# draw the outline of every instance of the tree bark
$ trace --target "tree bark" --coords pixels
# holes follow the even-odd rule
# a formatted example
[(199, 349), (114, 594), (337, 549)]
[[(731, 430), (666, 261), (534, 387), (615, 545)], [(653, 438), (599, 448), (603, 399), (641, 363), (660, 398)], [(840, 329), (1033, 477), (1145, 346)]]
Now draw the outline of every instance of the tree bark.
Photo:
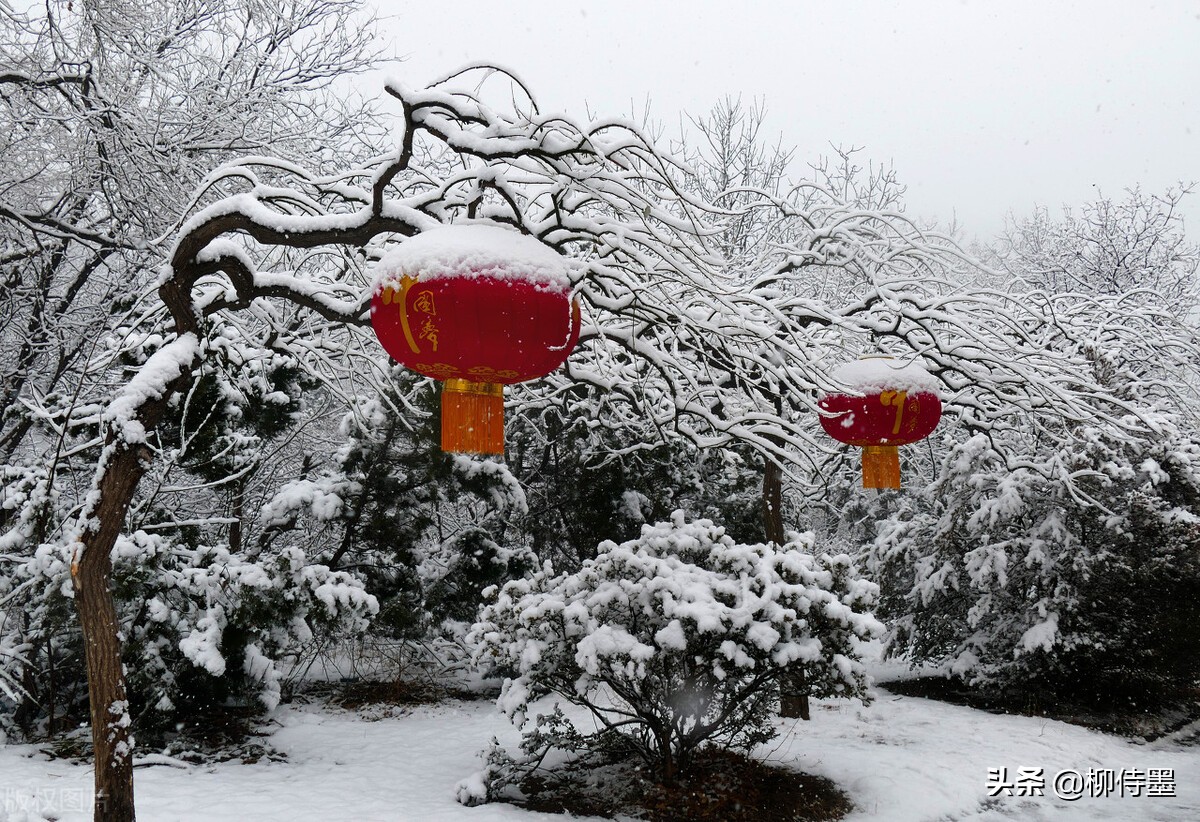
[(150, 452), (146, 446), (118, 445), (100, 481), (100, 495), (91, 521), (94, 525), (81, 535), (78, 557), (71, 569), (75, 592), (75, 602), (84, 639), (94, 760), (94, 822), (135, 822), (132, 762), (133, 742), (125, 680), (121, 657), (121, 635), (112, 589), (112, 551), (137, 485), (145, 471)]
[(781, 547), (785, 541), (782, 507), (782, 467), (772, 460), (768, 459), (766, 463), (761, 500), (765, 536), (767, 541)]
[[(762, 494), (762, 508), (764, 520), (764, 530), (768, 541), (782, 547), (785, 540), (782, 506), (782, 467), (768, 458), (765, 469)], [(810, 719), (807, 681), (802, 664), (794, 663), (780, 679), (780, 717)]]
[(803, 665), (795, 662), (785, 673), (780, 682), (780, 716), (786, 718), (799, 718), (803, 720), (810, 720), (810, 712), (808, 686)]

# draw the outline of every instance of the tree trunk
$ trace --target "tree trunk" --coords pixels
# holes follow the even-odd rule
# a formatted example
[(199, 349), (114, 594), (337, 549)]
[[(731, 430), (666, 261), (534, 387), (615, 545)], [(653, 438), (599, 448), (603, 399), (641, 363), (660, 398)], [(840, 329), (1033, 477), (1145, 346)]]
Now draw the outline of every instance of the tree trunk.
[[(782, 506), (782, 467), (768, 458), (765, 470), (762, 494), (762, 508), (764, 520), (764, 529), (767, 540), (781, 547), (785, 540)], [(780, 679), (780, 717), (799, 718), (806, 720), (810, 718), (807, 683), (802, 664), (796, 663), (791, 666)]]
[(100, 551), (88, 551), (81, 558), (76, 576), (76, 605), (85, 642), (94, 760), (95, 793), (94, 822), (131, 822), (135, 819), (132, 764), (132, 744), (125, 684), (121, 661), (121, 646), (115, 606), (110, 588), (111, 556)]
[(805, 672), (802, 664), (794, 663), (785, 673), (780, 682), (780, 716), (787, 718), (799, 718), (805, 720), (810, 720), (810, 711), (808, 689)]
[(121, 652), (121, 634), (111, 584), (112, 566), (111, 551), (122, 526), (131, 499), (151, 455), (147, 446), (115, 446), (111, 461), (99, 482), (99, 496), (91, 521), (93, 525), (81, 534), (77, 560), (71, 568), (75, 591), (75, 602), (84, 639), (94, 760), (94, 822), (135, 822), (132, 761), (133, 742)]
[(661, 774), (662, 780), (665, 784), (671, 785), (675, 783), (678, 775), (678, 764), (674, 756), (671, 734), (669, 728), (661, 734), (654, 730), (659, 742)]
[(767, 542), (782, 546), (785, 540), (782, 507), (782, 468), (775, 462), (769, 459), (766, 463), (761, 501), (763, 517), (764, 531)]

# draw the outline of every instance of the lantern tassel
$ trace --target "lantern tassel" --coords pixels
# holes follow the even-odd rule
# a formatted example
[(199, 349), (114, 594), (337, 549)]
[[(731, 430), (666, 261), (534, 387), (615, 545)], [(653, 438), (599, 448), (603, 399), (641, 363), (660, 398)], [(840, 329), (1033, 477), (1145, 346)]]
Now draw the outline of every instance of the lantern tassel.
[(898, 450), (897, 446), (878, 445), (864, 447), (862, 458), (862, 483), (864, 488), (886, 488), (897, 489), (901, 487), (901, 477)]
[(443, 383), (441, 432), (442, 450), (446, 452), (500, 455), (504, 454), (504, 410), (503, 385), (496, 383), (477, 383), (462, 379), (449, 379)]

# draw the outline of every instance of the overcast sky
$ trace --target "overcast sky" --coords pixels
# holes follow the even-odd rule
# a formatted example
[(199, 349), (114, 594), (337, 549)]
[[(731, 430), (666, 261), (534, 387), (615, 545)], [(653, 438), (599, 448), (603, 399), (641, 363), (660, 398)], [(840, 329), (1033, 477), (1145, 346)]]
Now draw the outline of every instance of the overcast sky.
[[(954, 215), (968, 235), (987, 238), (1002, 229), (1006, 213), (1027, 214), (1036, 205), (1082, 204), (1101, 194), (1117, 197), (1134, 184), (1154, 193), (1181, 181), (1200, 181), (1200, 0), (911, 0), (675, 1), (509, 2), (502, 0), (377, 0), (398, 56), (405, 58), (388, 72), (410, 85), (422, 85), (469, 62), (496, 61), (512, 69), (530, 85), (544, 110), (640, 115), (649, 101), (652, 115), (674, 129), (680, 112), (703, 113), (726, 95), (765, 99), (769, 127), (806, 162), (828, 152), (830, 144), (865, 146), (862, 156), (893, 165), (907, 188), (909, 212), (948, 221)], [(1188, 235), (1200, 238), (1200, 190), (1187, 202)]]

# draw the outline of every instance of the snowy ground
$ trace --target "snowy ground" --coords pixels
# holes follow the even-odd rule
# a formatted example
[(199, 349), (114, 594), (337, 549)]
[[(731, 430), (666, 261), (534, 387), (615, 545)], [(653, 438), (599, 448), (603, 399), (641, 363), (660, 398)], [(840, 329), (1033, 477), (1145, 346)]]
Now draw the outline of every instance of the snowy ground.
[[(1062, 723), (1033, 718), (996, 715), (918, 698), (899, 697), (881, 691), (871, 707), (839, 701), (817, 701), (811, 722), (786, 721), (783, 734), (761, 753), (767, 758), (832, 778), (850, 794), (857, 808), (851, 819), (954, 821), (961, 820), (1168, 820), (1182, 822), (1200, 819), (1200, 748), (1168, 743), (1139, 745)], [(527, 813), (505, 804), (466, 809), (453, 801), (453, 784), (477, 768), (476, 752), (494, 735), (510, 743), (516, 736), (489, 702), (453, 703), (407, 710), (370, 708), (357, 712), (314, 705), (281, 707), (276, 714), (272, 745), (289, 756), (287, 761), (178, 767), (170, 764), (146, 764), (135, 771), (139, 818), (148, 822), (199, 821), (313, 822), (397, 820), (487, 822), (503, 820), (564, 820), (561, 816)], [(0, 747), (0, 822), (32, 822), (45, 819), (79, 822), (90, 819), (84, 798), (90, 785), (89, 769), (47, 759), (34, 746)], [(1090, 771), (1172, 769), (1177, 796), (1101, 797), (1066, 801), (1055, 796), (1053, 776), (1067, 769), (1085, 775)], [(1022, 767), (1045, 769), (1046, 797), (988, 796), (988, 768), (1007, 768), (1010, 782)]]

